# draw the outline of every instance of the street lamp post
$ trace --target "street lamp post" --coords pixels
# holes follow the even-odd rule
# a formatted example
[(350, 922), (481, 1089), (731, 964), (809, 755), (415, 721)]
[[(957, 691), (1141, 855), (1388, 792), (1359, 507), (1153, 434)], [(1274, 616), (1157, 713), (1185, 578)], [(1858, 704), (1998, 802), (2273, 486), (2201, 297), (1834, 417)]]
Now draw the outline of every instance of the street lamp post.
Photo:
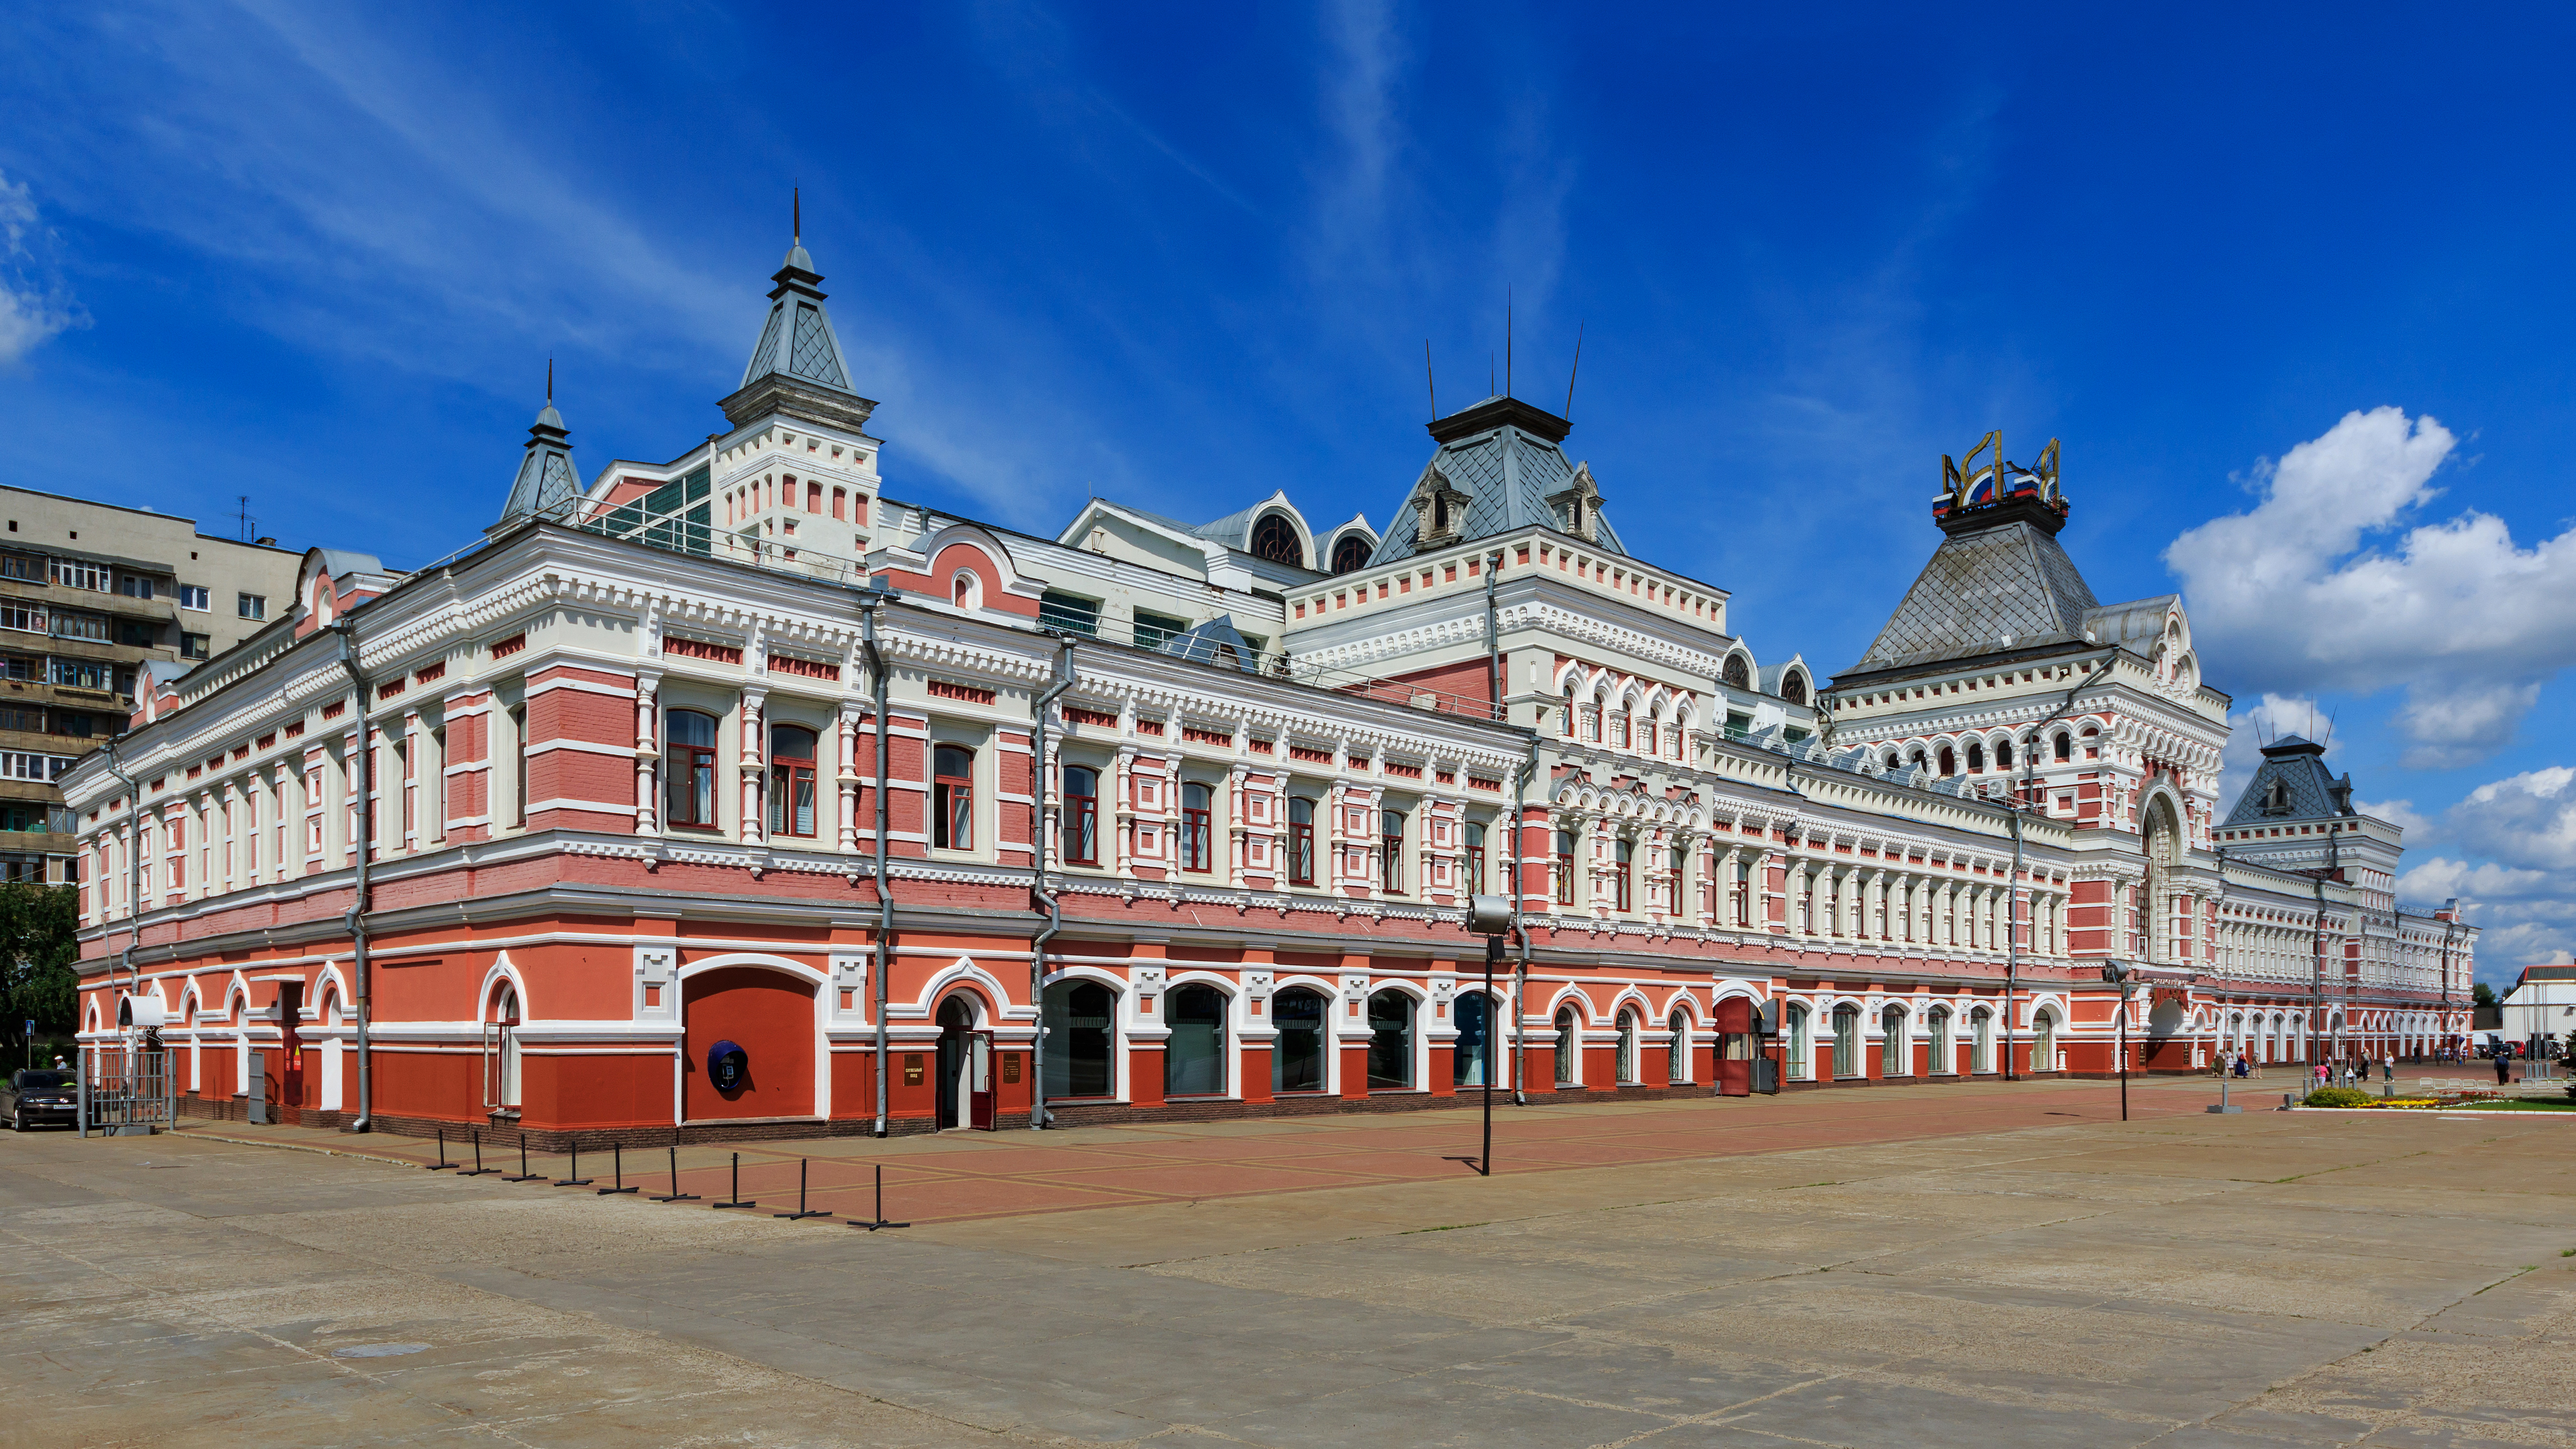
[(1511, 898), (1499, 895), (1478, 895), (1471, 897), (1467, 925), (1468, 932), (1486, 937), (1485, 959), (1482, 1054), (1482, 1142), (1477, 1164), (1480, 1175), (1490, 1176), (1492, 1164), (1491, 1147), (1491, 1113), (1496, 1072), (1495, 1049), (1497, 1034), (1494, 989), (1494, 979), (1504, 940), (1512, 929), (1513, 911)]

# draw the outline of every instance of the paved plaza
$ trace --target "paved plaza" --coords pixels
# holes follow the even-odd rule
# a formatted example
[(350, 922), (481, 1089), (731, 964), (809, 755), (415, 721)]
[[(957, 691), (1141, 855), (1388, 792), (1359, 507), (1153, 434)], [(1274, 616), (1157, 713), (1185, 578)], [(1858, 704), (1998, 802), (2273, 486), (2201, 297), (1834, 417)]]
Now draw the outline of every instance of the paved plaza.
[[(1977, 1084), (1503, 1111), (1492, 1179), (1449, 1160), (1476, 1150), (1471, 1111), (744, 1147), (744, 1210), (708, 1209), (735, 1149), (682, 1149), (683, 1204), (556, 1186), (565, 1158), (532, 1159), (544, 1183), (421, 1171), (427, 1142), (211, 1124), (172, 1136), (82, 1142), (62, 1133), (0, 1138), (0, 1240), (8, 1244), (7, 1444), (384, 1444), (469, 1437), (532, 1445), (1799, 1445), (2576, 1445), (2576, 1192), (2576, 1114), (2269, 1113), (2286, 1082), (2243, 1088), (2244, 1115), (2206, 1115), (2212, 1082), (2136, 1084), (2125, 1125), (2112, 1083)], [(899, 1231), (854, 1230), (879, 1164)], [(658, 1151), (627, 1156), (628, 1179), (667, 1192)], [(800, 1166), (824, 1218), (787, 1222)], [(585, 1151), (580, 1172), (606, 1186), (609, 1161)]]

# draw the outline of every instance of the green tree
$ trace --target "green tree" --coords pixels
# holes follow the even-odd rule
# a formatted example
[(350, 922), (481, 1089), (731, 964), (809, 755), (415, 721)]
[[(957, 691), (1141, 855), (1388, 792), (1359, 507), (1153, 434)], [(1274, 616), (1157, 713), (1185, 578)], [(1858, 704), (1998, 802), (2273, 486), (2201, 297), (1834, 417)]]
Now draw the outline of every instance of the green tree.
[(2497, 999), (2492, 988), (2486, 982), (2475, 982), (2473, 986), (2473, 1005), (2480, 1007), (2493, 1007), (2497, 1005)]
[(25, 1023), (33, 1019), (39, 1037), (70, 1033), (76, 1022), (77, 901), (74, 888), (15, 882), (0, 884), (0, 993), (5, 993), (5, 1021), (0, 1023), (12, 1048), (25, 1049)]

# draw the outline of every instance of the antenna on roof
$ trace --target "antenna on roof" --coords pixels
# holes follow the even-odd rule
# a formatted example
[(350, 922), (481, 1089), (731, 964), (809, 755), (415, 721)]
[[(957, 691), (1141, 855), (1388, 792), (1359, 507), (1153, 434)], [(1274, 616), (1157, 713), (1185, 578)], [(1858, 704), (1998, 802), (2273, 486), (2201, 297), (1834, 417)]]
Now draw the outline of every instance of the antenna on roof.
[(1434, 378), (1430, 345), (1426, 337), (1425, 344), (1426, 383), (1431, 409), (1431, 421), (1437, 422), (1439, 417), (1436, 401), (1436, 382)]
[(1579, 322), (1577, 346), (1574, 353), (1573, 365), (1570, 371), (1567, 397), (1564, 416), (1569, 423), (1571, 416), (1571, 405), (1576, 379), (1579, 374), (1580, 351), (1586, 324)]

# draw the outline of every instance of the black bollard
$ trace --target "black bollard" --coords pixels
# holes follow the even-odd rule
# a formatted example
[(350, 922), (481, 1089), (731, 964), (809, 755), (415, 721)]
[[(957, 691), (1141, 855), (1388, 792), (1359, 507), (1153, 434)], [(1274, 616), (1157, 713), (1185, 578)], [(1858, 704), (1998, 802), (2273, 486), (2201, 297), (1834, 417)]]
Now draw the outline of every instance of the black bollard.
[(651, 1200), (658, 1202), (665, 1202), (685, 1200), (697, 1200), (698, 1195), (681, 1193), (678, 1189), (676, 1166), (676, 1146), (669, 1147), (670, 1181), (672, 1190), (669, 1194), (653, 1196)]
[(639, 1192), (639, 1188), (624, 1185), (622, 1178), (622, 1144), (613, 1143), (613, 1165), (615, 1186), (597, 1189), (598, 1195), (630, 1194)]

